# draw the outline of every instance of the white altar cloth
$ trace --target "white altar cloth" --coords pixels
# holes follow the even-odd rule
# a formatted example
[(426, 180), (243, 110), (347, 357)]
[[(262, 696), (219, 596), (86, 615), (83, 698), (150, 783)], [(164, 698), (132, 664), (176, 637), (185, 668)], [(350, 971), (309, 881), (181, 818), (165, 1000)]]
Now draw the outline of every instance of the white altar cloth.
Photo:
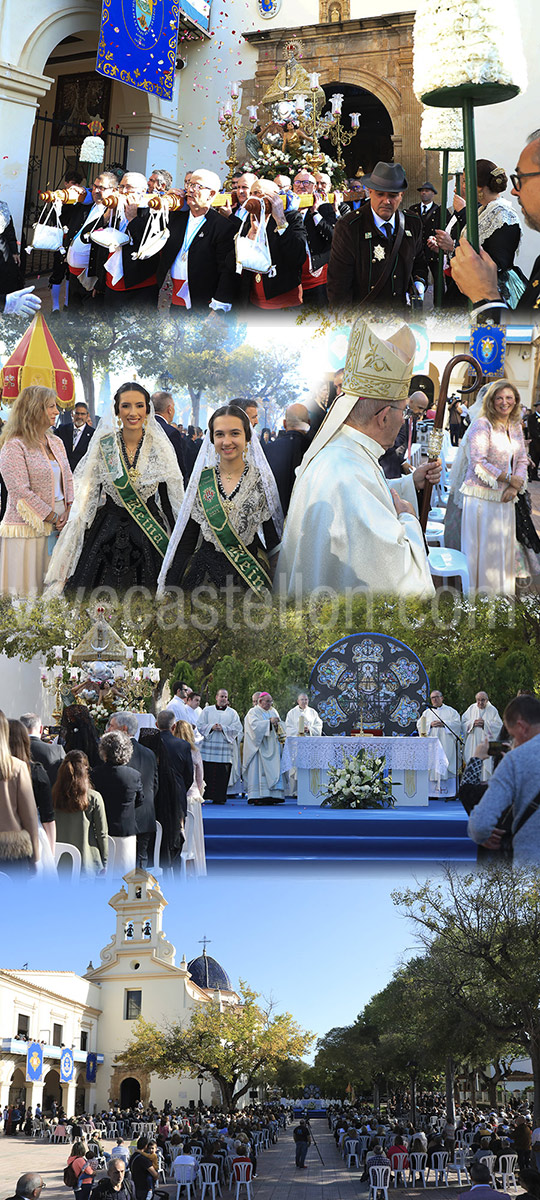
[(344, 755), (357, 754), (364, 747), (372, 757), (384, 757), (387, 768), (392, 771), (393, 782), (396, 787), (396, 806), (427, 805), (428, 796), (439, 789), (441, 775), (447, 767), (447, 758), (438, 739), (414, 737), (345, 737), (312, 736), (310, 737), (287, 737), (282, 758), (282, 771), (296, 768), (298, 772), (298, 804), (320, 805), (326, 790), (328, 766), (342, 766)]

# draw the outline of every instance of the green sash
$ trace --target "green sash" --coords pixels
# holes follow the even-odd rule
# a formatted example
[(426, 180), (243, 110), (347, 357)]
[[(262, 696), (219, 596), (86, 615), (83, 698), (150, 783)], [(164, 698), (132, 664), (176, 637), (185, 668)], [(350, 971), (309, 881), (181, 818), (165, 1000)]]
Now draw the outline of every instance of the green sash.
[[(169, 540), (164, 530), (152, 514), (145, 503), (136, 491), (129, 476), (121, 455), (118, 455), (116, 440), (114, 434), (110, 434), (100, 439), (100, 449), (110, 477), (122, 503), (157, 551), (163, 558), (167, 550)], [(114, 478), (113, 472), (117, 469), (118, 457), (123, 471), (119, 477)]]
[(213, 532), (216, 536), (225, 555), (234, 566), (245, 582), (255, 593), (260, 594), (271, 589), (271, 580), (267, 573), (243, 544), (231, 527), (219, 492), (214, 468), (205, 468), (201, 473), (198, 491), (205, 515)]

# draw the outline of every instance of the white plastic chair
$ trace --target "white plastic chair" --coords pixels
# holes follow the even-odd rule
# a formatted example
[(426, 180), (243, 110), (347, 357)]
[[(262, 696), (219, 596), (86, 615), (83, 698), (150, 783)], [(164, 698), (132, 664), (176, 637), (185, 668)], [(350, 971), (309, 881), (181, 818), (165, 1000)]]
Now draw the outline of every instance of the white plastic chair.
[(409, 1154), (409, 1180), (414, 1188), (416, 1175), (420, 1176), (424, 1188), (426, 1188), (426, 1174), (427, 1154), (424, 1152), (413, 1152)]
[(441, 522), (445, 520), (446, 511), (445, 507), (441, 506), (435, 506), (430, 508), (428, 515), (428, 521), (434, 521)]
[(369, 1136), (363, 1135), (358, 1138), (357, 1144), (357, 1150), (362, 1161), (365, 1156), (369, 1145), (370, 1140)]
[(347, 1139), (345, 1142), (345, 1155), (347, 1168), (351, 1167), (353, 1160), (355, 1166), (360, 1167), (360, 1162), (357, 1150), (357, 1142), (353, 1139)]
[(405, 1162), (407, 1161), (408, 1156), (405, 1152), (401, 1154), (394, 1154), (392, 1157), (392, 1166), (394, 1174), (394, 1188), (397, 1187), (398, 1179), (398, 1175), (402, 1176), (404, 1186), (407, 1186)]
[(370, 1200), (377, 1200), (378, 1191), (382, 1191), (384, 1195), (384, 1200), (388, 1200), (388, 1190), (391, 1171), (390, 1166), (386, 1166), (377, 1164), (369, 1167), (369, 1196)]
[(188, 862), (194, 863), (196, 859), (196, 854), (194, 846), (194, 841), (195, 821), (193, 813), (188, 808), (185, 819), (184, 832), (184, 842), (181, 854), (181, 878), (187, 881), (187, 866)]
[(248, 1200), (252, 1200), (252, 1188), (251, 1184), (253, 1169), (252, 1163), (236, 1162), (233, 1166), (233, 1178), (236, 1183), (236, 1187), (235, 1200), (239, 1200), (240, 1192), (241, 1187), (245, 1187)]
[(448, 1166), (449, 1154), (445, 1151), (435, 1152), (432, 1156), (432, 1164), (428, 1171), (429, 1176), (429, 1171), (433, 1170), (435, 1177), (435, 1186), (441, 1186), (439, 1181), (442, 1176), (446, 1187), (449, 1186), (447, 1166)]
[(448, 1163), (447, 1169), (448, 1173), (453, 1172), (457, 1175), (458, 1186), (461, 1186), (461, 1176), (463, 1172), (465, 1185), (468, 1185), (469, 1181), (469, 1176), (465, 1158), (465, 1148), (456, 1147), (454, 1151), (454, 1161)]
[(202, 1185), (200, 1200), (203, 1200), (207, 1189), (211, 1192), (212, 1200), (216, 1200), (216, 1191), (221, 1197), (222, 1193), (218, 1177), (218, 1166), (214, 1163), (201, 1163), (199, 1168), (200, 1178)]
[(440, 521), (428, 519), (426, 526), (425, 533), (426, 540), (429, 546), (438, 545), (444, 548), (444, 537), (445, 531), (444, 524)]
[(57, 869), (62, 856), (68, 856), (71, 860), (71, 877), (72, 881), (80, 879), (82, 860), (81, 854), (77, 847), (68, 843), (56, 842), (55, 851), (55, 862)]
[(508, 1190), (508, 1186), (512, 1186), (517, 1189), (517, 1183), (515, 1173), (517, 1159), (517, 1155), (512, 1154), (501, 1155), (499, 1159), (498, 1173), (500, 1173), (502, 1178), (502, 1188), (503, 1192)]
[(195, 1189), (196, 1183), (193, 1177), (193, 1167), (189, 1164), (180, 1164), (176, 1166), (173, 1163), (173, 1170), (174, 1178), (177, 1184), (176, 1195), (176, 1200), (179, 1200), (181, 1188), (185, 1186), (186, 1192), (187, 1200), (191, 1200), (191, 1188)]
[(100, 1169), (106, 1170), (106, 1160), (104, 1155), (100, 1152), (98, 1144), (94, 1142), (90, 1139), (88, 1142), (88, 1150), (93, 1152), (96, 1160), (96, 1164), (99, 1170)]
[(428, 556), (428, 562), (432, 576), (444, 579), (456, 577), (460, 579), (463, 594), (470, 594), (470, 576), (466, 557), (462, 552), (451, 548), (441, 547), (431, 549)]

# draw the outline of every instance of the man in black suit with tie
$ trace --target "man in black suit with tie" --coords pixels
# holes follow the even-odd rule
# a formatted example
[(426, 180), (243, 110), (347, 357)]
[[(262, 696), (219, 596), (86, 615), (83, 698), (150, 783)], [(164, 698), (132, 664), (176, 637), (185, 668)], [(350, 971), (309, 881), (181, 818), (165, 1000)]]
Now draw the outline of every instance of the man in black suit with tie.
[(295, 480), (295, 473), (310, 443), (310, 433), (309, 412), (304, 404), (294, 403), (286, 409), (284, 425), (284, 429), (279, 431), (277, 438), (273, 441), (260, 442), (276, 481), (284, 515), (287, 513)]
[[(234, 249), (235, 223), (223, 216), (211, 203), (221, 187), (219, 177), (213, 172), (200, 169), (193, 172), (186, 189), (187, 211), (172, 211), (169, 216), (169, 238), (159, 255), (146, 261), (149, 269), (156, 270), (158, 287), (164, 282), (166, 275), (170, 270), (173, 287), (171, 314), (180, 316), (187, 311), (229, 312), (235, 297), (236, 287), (234, 255), (229, 260)], [(129, 233), (133, 243), (132, 250), (138, 249), (148, 218), (137, 216), (129, 223)]]
[(170, 709), (164, 709), (158, 714), (156, 722), (162, 741), (168, 752), (172, 769), (179, 788), (180, 805), (184, 819), (187, 812), (187, 793), (193, 782), (193, 766), (190, 743), (173, 735), (172, 729), (176, 722), (176, 714)]
[(77, 402), (73, 411), (73, 418), (71, 422), (58, 425), (54, 431), (64, 444), (72, 473), (86, 453), (91, 439), (95, 431), (93, 426), (88, 423), (89, 409), (85, 402)]
[(457, 1200), (468, 1200), (472, 1195), (472, 1189), (476, 1194), (473, 1200), (510, 1200), (509, 1194), (503, 1191), (499, 1191), (491, 1186), (491, 1179), (489, 1168), (481, 1161), (471, 1163), (469, 1170), (472, 1183), (472, 1187), (470, 1191), (459, 1194)]
[(43, 731), (41, 719), (37, 714), (27, 713), (20, 716), (20, 720), (27, 730), (29, 735), (32, 760), (41, 764), (46, 770), (51, 786), (55, 783), (60, 764), (65, 756), (64, 748), (59, 744), (46, 743), (40, 738)]
[(171, 442), (176, 454), (178, 464), (184, 480), (184, 485), (187, 481), (185, 446), (185, 440), (179, 431), (173, 424), (175, 413), (174, 399), (170, 393), (164, 391), (154, 392), (150, 399), (153, 404), (157, 422), (164, 431)]
[(108, 731), (117, 731), (124, 732), (130, 737), (133, 749), (128, 766), (140, 772), (143, 788), (143, 803), (136, 808), (137, 851), (136, 866), (145, 869), (149, 869), (149, 853), (155, 838), (156, 828), (155, 801), (159, 785), (157, 758), (151, 750), (139, 744), (137, 739), (138, 723), (136, 714), (128, 711), (120, 711), (112, 715), (108, 723)]
[(397, 307), (406, 305), (408, 296), (421, 302), (427, 284), (428, 270), (423, 248), (421, 220), (417, 215), (398, 211), (408, 182), (400, 164), (379, 162), (363, 181), (370, 200), (358, 210), (339, 219), (335, 227), (328, 269), (327, 286), (329, 305), (334, 308), (356, 305), (372, 297), (375, 304)]
[(417, 189), (420, 194), (420, 203), (411, 205), (408, 211), (419, 216), (422, 223), (423, 244), (425, 256), (435, 284), (437, 276), (439, 255), (428, 247), (428, 239), (435, 236), (437, 229), (445, 229), (451, 215), (446, 213), (444, 219), (441, 214), (441, 206), (435, 202), (434, 198), (437, 193), (435, 187), (427, 180)]

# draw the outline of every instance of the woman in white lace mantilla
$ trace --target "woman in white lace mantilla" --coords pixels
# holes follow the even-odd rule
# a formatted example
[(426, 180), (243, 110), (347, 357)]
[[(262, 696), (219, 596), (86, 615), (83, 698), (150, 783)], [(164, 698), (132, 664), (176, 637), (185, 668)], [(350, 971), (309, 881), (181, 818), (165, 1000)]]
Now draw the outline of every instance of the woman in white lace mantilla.
[(158, 581), (158, 593), (171, 586), (179, 586), (190, 591), (198, 585), (211, 584), (219, 589), (233, 582), (262, 595), (271, 589), (269, 557), (277, 550), (283, 527), (283, 516), (275, 480), (246, 413), (235, 404), (229, 404), (217, 410), (209, 419), (209, 427), (194, 468)]
[(85, 456), (74, 474), (75, 499), (70, 519), (57, 543), (45, 581), (52, 592), (107, 586), (123, 591), (132, 586), (143, 586), (154, 589), (168, 547), (169, 537), (183, 500), (183, 484), (175, 453), (170, 441), (156, 421), (149, 394), (140, 384), (131, 382), (121, 385), (114, 398), (115, 423), (112, 412), (102, 419)]

